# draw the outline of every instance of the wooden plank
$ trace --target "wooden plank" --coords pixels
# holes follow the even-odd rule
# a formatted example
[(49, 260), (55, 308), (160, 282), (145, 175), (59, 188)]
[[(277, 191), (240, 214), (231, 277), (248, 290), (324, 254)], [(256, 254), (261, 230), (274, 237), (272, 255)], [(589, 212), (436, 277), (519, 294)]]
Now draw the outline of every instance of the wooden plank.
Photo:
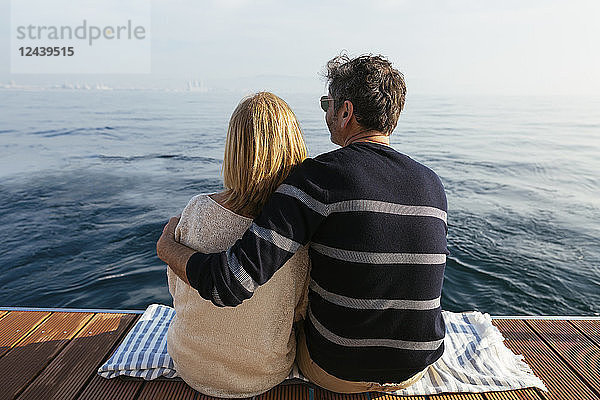
[(69, 341), (89, 320), (94, 315), (90, 313), (72, 313), (58, 312), (51, 315), (36, 327), (32, 332), (9, 351), (0, 360), (0, 392), (4, 398), (14, 398), (59, 352)]
[(371, 400), (426, 400), (428, 396), (398, 396), (391, 394), (382, 393), (376, 392), (370, 392), (369, 395)]
[(281, 385), (274, 388), (265, 393), (260, 395), (255, 398), (258, 400), (309, 400), (309, 389), (306, 385), (302, 384), (289, 384), (287, 385)]
[(3, 316), (4, 317), (7, 313), (8, 315), (8, 311), (0, 311), (0, 318), (1, 320)]
[(475, 393), (447, 393), (438, 395), (422, 396), (396, 396), (392, 394), (375, 393), (375, 392), (370, 393), (371, 400), (416, 400), (437, 399), (460, 400), (458, 399), (497, 400), (540, 400), (541, 398), (535, 389), (520, 389), (516, 390), (497, 392)]
[(0, 357), (7, 353), (10, 349), (26, 336), (39, 324), (51, 314), (51, 312), (37, 312), (13, 311), (4, 316), (0, 321)]
[(522, 389), (506, 391), (492, 392), (488, 392), (482, 394), (486, 400), (539, 400), (543, 399), (539, 393), (537, 389), (531, 388), (526, 389)]
[(203, 396), (182, 381), (150, 381), (145, 383), (137, 400), (181, 400), (204, 399), (212, 399), (209, 397)]
[[(194, 398), (197, 400), (227, 400), (230, 398), (226, 398), (212, 397), (198, 392), (194, 392), (196, 393), (198, 397)], [(255, 400), (255, 397), (251, 397), (249, 398), (235, 398), (238, 400)], [(167, 399), (170, 399), (170, 397), (167, 397)]]
[(432, 395), (428, 397), (431, 400), (484, 400), (484, 398), (481, 394), (477, 393), (448, 393), (446, 394), (440, 394)]
[(82, 400), (131, 400), (135, 399), (141, 388), (144, 382), (142, 379), (136, 379), (126, 380), (119, 378), (112, 378), (110, 379), (104, 378), (97, 374), (95, 374), (78, 398)]
[(577, 327), (581, 331), (592, 341), (598, 346), (600, 347), (600, 320), (577, 320), (575, 321), (570, 321), (573, 326)]
[(59, 398), (65, 400), (74, 399), (87, 383), (96, 373), (98, 367), (111, 351), (116, 344), (140, 315), (130, 314), (116, 314), (100, 313), (95, 315), (84, 327), (25, 390), (17, 399)]
[(598, 397), (600, 397), (600, 348), (597, 346), (577, 329), (567, 321), (532, 320), (527, 322), (546, 342), (552, 348), (559, 354), (562, 358), (595, 392)]
[[(220, 398), (218, 398), (205, 395), (194, 390), (182, 381), (160, 381), (146, 382), (137, 400), (154, 399), (181, 399), (216, 400)], [(292, 385), (281, 385), (274, 388), (267, 392), (255, 397), (256, 400), (309, 400), (309, 388), (301, 384), (294, 384)]]
[(317, 400), (369, 400), (369, 393), (346, 394), (342, 394), (331, 392), (327, 390), (320, 388), (315, 388), (314, 393), (314, 399)]
[(492, 323), (498, 327), (506, 339), (505, 343), (507, 347), (517, 354), (523, 354), (526, 362), (532, 369), (537, 376), (541, 378), (548, 388), (549, 392), (539, 391), (543, 398), (553, 400), (557, 399), (568, 400), (586, 400), (597, 399), (594, 393), (577, 376), (540, 338), (523, 320), (492, 320)]

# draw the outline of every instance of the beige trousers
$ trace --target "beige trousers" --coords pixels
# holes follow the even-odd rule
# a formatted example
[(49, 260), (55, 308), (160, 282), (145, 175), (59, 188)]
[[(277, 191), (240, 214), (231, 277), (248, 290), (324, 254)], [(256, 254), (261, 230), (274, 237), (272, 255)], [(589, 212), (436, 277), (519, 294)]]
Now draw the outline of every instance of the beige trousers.
[(298, 337), (296, 359), (299, 367), (303, 375), (309, 379), (310, 381), (327, 390), (340, 393), (357, 393), (374, 391), (379, 392), (391, 392), (408, 387), (421, 379), (426, 372), (427, 368), (404, 381), (399, 383), (386, 383), (382, 384), (374, 382), (359, 382), (342, 380), (326, 372), (311, 359), (307, 348), (304, 330), (300, 327)]

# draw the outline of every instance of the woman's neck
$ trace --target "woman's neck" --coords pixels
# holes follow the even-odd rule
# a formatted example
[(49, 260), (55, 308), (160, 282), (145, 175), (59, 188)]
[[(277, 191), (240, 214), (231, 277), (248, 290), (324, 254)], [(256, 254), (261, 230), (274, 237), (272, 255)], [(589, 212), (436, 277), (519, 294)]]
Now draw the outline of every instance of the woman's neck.
[(221, 192), (211, 194), (208, 196), (225, 208), (237, 214), (247, 218), (254, 218), (256, 217), (245, 212), (241, 212), (238, 210), (233, 209), (228, 203), (229, 196), (229, 192), (230, 191), (226, 190)]

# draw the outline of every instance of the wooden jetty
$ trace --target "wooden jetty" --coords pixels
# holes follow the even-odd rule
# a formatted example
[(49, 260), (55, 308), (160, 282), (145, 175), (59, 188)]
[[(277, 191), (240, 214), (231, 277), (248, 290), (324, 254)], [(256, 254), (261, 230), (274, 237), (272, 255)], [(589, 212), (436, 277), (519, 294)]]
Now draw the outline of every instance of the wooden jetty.
[[(180, 379), (148, 381), (116, 378), (108, 380), (97, 375), (96, 370), (113, 352), (143, 312), (132, 310), (95, 310), (27, 308), (0, 308), (0, 399), (57, 399), (61, 400), (82, 399), (114, 399), (131, 400), (162, 399), (185, 400), (189, 399), (206, 400), (212, 399), (193, 390)], [(342, 395), (302, 384), (281, 385), (255, 398), (262, 400), (296, 399), (317, 400), (392, 400), (396, 399), (459, 400), (522, 400), (527, 399), (600, 400), (600, 317), (495, 317), (493, 322), (506, 338), (506, 344), (513, 352), (524, 355), (525, 360), (548, 387), (549, 392), (533, 389), (498, 392), (403, 397), (378, 393), (367, 393), (355, 395)]]

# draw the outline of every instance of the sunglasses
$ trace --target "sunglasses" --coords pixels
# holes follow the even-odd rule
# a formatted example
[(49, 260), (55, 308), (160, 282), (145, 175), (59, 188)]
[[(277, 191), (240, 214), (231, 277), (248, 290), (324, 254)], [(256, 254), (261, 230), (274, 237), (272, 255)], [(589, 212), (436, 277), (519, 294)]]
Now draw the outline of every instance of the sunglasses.
[(333, 101), (333, 99), (327, 96), (322, 96), (320, 99), (320, 105), (323, 111), (326, 113), (329, 107), (329, 103)]

